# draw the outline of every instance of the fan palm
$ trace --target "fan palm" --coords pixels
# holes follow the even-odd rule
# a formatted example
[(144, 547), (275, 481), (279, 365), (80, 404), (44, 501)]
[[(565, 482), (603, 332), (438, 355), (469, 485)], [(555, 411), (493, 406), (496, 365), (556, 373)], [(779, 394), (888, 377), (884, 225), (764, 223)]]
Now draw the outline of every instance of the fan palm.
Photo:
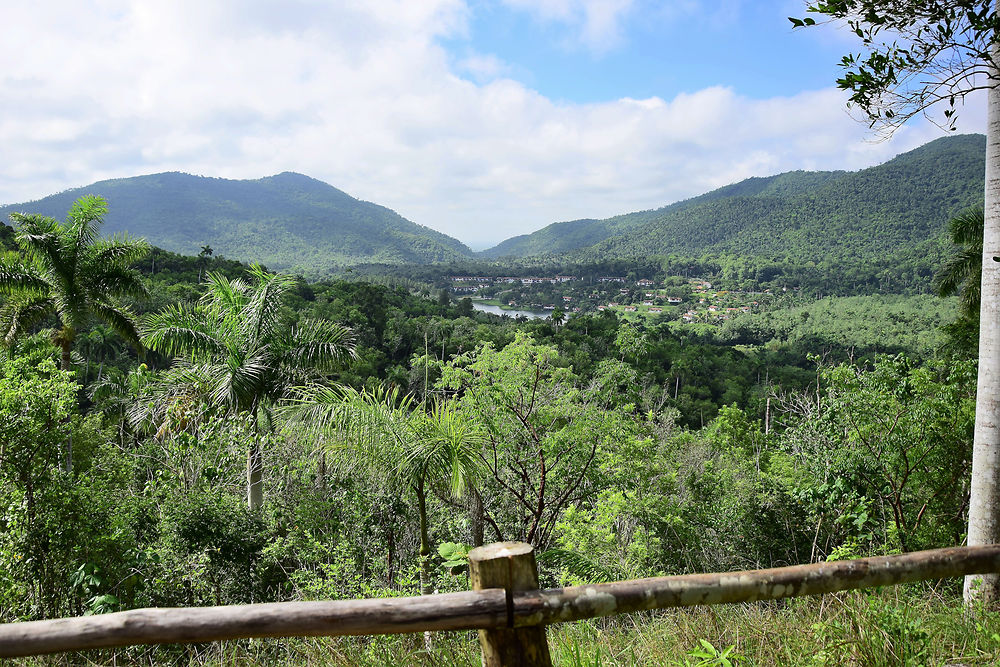
[(60, 324), (52, 339), (61, 348), (61, 367), (70, 370), (72, 347), (78, 333), (93, 316), (100, 319), (133, 345), (140, 346), (134, 315), (118, 301), (126, 297), (143, 298), (148, 295), (138, 273), (130, 267), (149, 252), (149, 246), (145, 241), (121, 235), (106, 239), (99, 238), (99, 230), (108, 209), (104, 199), (97, 196), (83, 196), (74, 203), (64, 223), (42, 215), (12, 214), (11, 219), (16, 227), (15, 239), (21, 252), (0, 256), (0, 292), (7, 297), (0, 309), (0, 336), (8, 347), (46, 317), (55, 315)]
[(416, 496), (419, 521), (421, 594), (430, 594), (432, 590), (430, 571), (430, 543), (426, 502), (428, 485), (436, 481), (444, 482), (453, 497), (460, 497), (486, 470), (481, 458), (481, 449), (486, 436), (450, 403), (438, 403), (428, 413), (417, 407), (412, 395), (401, 395), (398, 389), (355, 390), (350, 388), (333, 388), (314, 385), (299, 388), (295, 397), (284, 406), (283, 412), (289, 424), (302, 425), (316, 432), (338, 434), (346, 446), (346, 459), (353, 465), (365, 465), (375, 472), (390, 470), (390, 480), (407, 484)]
[[(158, 314), (147, 316), (142, 323), (142, 340), (151, 349), (175, 357), (174, 366), (168, 376), (175, 395), (189, 396), (193, 388), (204, 395), (210, 403), (227, 411), (250, 414), (257, 429), (270, 429), (272, 407), (293, 387), (315, 379), (320, 372), (331, 371), (344, 360), (354, 356), (354, 344), (350, 330), (326, 321), (303, 321), (294, 325), (282, 315), (281, 299), (296, 284), (293, 277), (266, 273), (260, 266), (250, 267), (250, 281), (228, 279), (216, 273), (207, 273), (207, 292), (198, 304), (192, 305), (174, 305)], [(248, 447), (247, 484), (248, 505), (257, 510), (263, 501), (263, 461), (259, 442), (251, 442)]]
[(958, 249), (934, 277), (935, 288), (940, 296), (959, 295), (960, 306), (963, 316), (973, 317), (979, 314), (981, 295), (981, 282), (984, 224), (984, 212), (982, 208), (972, 208), (949, 220), (949, 236)]

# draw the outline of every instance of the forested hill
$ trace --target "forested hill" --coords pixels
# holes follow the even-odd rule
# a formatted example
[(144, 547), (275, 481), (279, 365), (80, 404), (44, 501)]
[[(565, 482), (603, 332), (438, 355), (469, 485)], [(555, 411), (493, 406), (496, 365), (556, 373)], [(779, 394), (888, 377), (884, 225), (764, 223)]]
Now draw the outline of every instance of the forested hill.
[(712, 202), (744, 196), (789, 196), (806, 192), (842, 175), (847, 172), (815, 172), (795, 171), (768, 177), (755, 177), (658, 209), (625, 214), (605, 219), (585, 219), (554, 223), (530, 234), (513, 237), (479, 254), (484, 258), (521, 257), (563, 253), (588, 247), (615, 236), (639, 229), (667, 215), (681, 213)]
[(75, 199), (87, 193), (105, 196), (111, 207), (103, 230), (109, 234), (122, 231), (145, 238), (155, 245), (182, 254), (197, 255), (206, 244), (216, 253), (241, 260), (261, 262), (272, 268), (297, 271), (313, 275), (325, 273), (334, 265), (368, 262), (415, 263), (456, 260), (471, 257), (471, 251), (456, 239), (409, 221), (388, 208), (356, 199), (324, 182), (296, 173), (287, 172), (256, 180), (227, 180), (172, 172), (99, 182), (34, 201), (0, 208), (0, 220), (7, 222), (10, 212), (20, 211), (43, 214), (63, 219)]
[(939, 248), (948, 217), (982, 200), (985, 141), (983, 135), (961, 135), (939, 139), (878, 166), (856, 172), (790, 172), (766, 178), (752, 178), (661, 209), (628, 214), (604, 220), (582, 220), (551, 225), (531, 235), (513, 238), (485, 252), (488, 257), (523, 256), (570, 252), (579, 259), (643, 257), (674, 254), (694, 256), (711, 253), (761, 257), (791, 263), (814, 263), (880, 261), (891, 255), (910, 256), (921, 246)]

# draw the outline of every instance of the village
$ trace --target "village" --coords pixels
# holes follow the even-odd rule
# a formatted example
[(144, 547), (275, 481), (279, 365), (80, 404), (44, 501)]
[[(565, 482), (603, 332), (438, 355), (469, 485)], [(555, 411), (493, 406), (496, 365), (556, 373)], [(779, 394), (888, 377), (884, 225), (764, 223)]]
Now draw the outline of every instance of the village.
[(743, 313), (755, 312), (774, 301), (778, 296), (771, 291), (751, 292), (718, 289), (712, 282), (699, 278), (667, 277), (661, 280), (645, 278), (634, 279), (621, 276), (598, 276), (586, 279), (570, 275), (521, 277), (503, 276), (449, 276), (449, 291), (457, 297), (468, 297), (477, 302), (513, 311), (552, 312), (558, 311), (562, 314), (612, 312), (627, 319), (650, 318), (717, 324)]

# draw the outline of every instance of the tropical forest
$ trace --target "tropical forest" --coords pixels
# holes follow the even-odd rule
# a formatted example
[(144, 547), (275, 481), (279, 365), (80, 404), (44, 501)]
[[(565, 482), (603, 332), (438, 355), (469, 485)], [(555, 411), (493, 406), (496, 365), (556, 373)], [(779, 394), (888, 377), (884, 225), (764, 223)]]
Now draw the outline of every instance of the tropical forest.
[[(980, 351), (1000, 300), (994, 268), (998, 203), (983, 200), (997, 138), (953, 132), (866, 169), (790, 172), (744, 179), (656, 209), (559, 222), (481, 250), (311, 177), (289, 171), (251, 181), (170, 172), (106, 180), (0, 209), (0, 651), (8, 628), (50, 619), (111, 619), (121, 612), (323, 601), (414, 599), (471, 590), (471, 551), (492, 543), (523, 542), (534, 550), (539, 588), (557, 590), (649, 578), (841, 563), (992, 542), (977, 536), (977, 411), (983, 419)], [(829, 593), (593, 616), (546, 627), (550, 662), (511, 662), (573, 666), (1000, 665), (1000, 614), (989, 569), (980, 578), (938, 577)], [(476, 630), (281, 636), (250, 632), (222, 641), (149, 641), (12, 658), (10, 665), (484, 665)], [(877, 87), (898, 84), (893, 67), (917, 68), (932, 51), (883, 52), (869, 31), (896, 30), (930, 49), (955, 40), (995, 45), (996, 15), (983, 3), (858, 2), (818, 3), (810, 12), (849, 21), (873, 60), (851, 60), (841, 85), (867, 113), (880, 114)], [(916, 22), (936, 26), (938, 38), (903, 30)], [(791, 21), (808, 33), (813, 18)]]

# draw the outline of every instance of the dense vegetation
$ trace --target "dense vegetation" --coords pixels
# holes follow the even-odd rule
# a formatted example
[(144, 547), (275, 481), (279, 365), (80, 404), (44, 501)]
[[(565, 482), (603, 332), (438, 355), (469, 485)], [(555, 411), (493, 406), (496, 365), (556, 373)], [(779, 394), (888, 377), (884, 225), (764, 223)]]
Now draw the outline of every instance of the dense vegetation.
[[(518, 538), (537, 547), (545, 586), (660, 574), (755, 568), (960, 544), (964, 536), (975, 385), (974, 353), (941, 327), (956, 318), (956, 300), (915, 294), (824, 298), (793, 289), (763, 309), (714, 324), (620, 317), (610, 310), (530, 322), (487, 315), (435, 288), (432, 267), (408, 267), (380, 285), (369, 268), (365, 280), (308, 282), (209, 255), (186, 257), (155, 249), (132, 266), (143, 275), (149, 297), (121, 304), (138, 317), (141, 351), (94, 317), (77, 327), (68, 369), (61, 368), (60, 321), (49, 313), (0, 353), (0, 622), (144, 607), (210, 605), (253, 601), (387, 596), (464, 589), (463, 553), (480, 543)], [(951, 611), (957, 583), (935, 588), (910, 587), (893, 597), (877, 593), (719, 611), (712, 623), (702, 611), (581, 625), (554, 633), (556, 651), (566, 665), (606, 659), (616, 664), (695, 664), (732, 645), (748, 664), (863, 664), (879, 647), (892, 646), (886, 665), (961, 658), (986, 664), (1000, 656), (1000, 619), (989, 612), (963, 618)], [(403, 662), (413, 640), (396, 638), (327, 643), (305, 641), (242, 643), (213, 649), (134, 649), (92, 655), (95, 661)], [(617, 262), (576, 266), (578, 276), (666, 274), (681, 264)], [(439, 639), (432, 660), (475, 663), (470, 636)], [(25, 246), (24, 226), (0, 239), (12, 251)], [(803, 637), (776, 645), (761, 624)], [(693, 263), (671, 279), (678, 290), (702, 264)], [(6, 303), (19, 298), (11, 284), (0, 283)], [(17, 252), (4, 257), (8, 267), (31, 259)], [(872, 625), (887, 639), (862, 639)]]
[(387, 208), (355, 199), (326, 183), (298, 174), (288, 172), (256, 180), (232, 180), (167, 173), (104, 181), (56, 194), (37, 201), (0, 208), (0, 219), (5, 221), (11, 212), (26, 211), (61, 218), (75, 200), (85, 194), (100, 195), (114, 203), (106, 218), (105, 232), (110, 233), (125, 231), (173, 252), (196, 256), (204, 245), (225, 256), (262, 263), (301, 273), (326, 274), (336, 266), (361, 262), (420, 263), (453, 260), (472, 255), (470, 250), (457, 240), (403, 218)]

